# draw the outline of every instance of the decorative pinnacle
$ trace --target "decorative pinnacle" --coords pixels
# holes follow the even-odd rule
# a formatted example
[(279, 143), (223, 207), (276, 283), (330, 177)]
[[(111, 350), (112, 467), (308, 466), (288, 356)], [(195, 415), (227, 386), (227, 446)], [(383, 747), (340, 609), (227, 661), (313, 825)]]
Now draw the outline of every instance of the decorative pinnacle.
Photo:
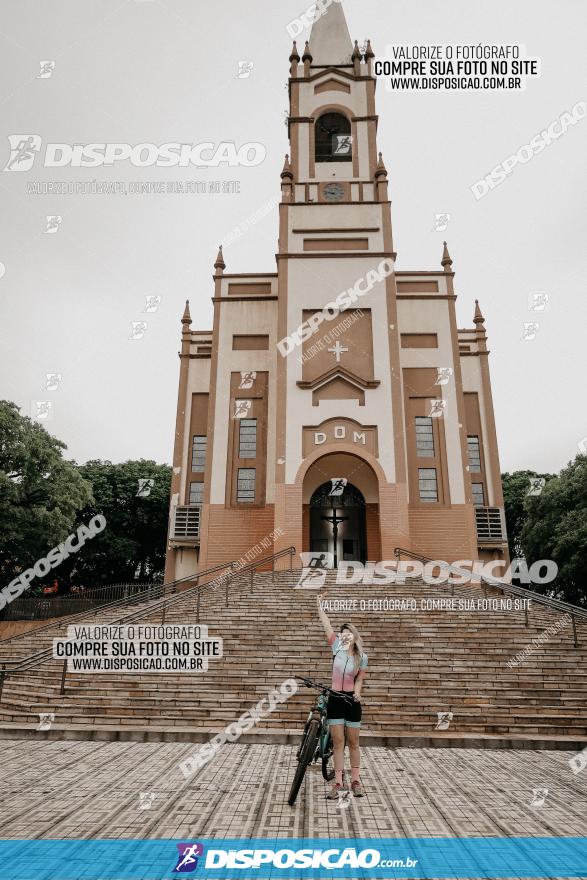
[(296, 41), (294, 39), (293, 44), (292, 51), (289, 58), (289, 62), (293, 62), (294, 60), (299, 63), (300, 57), (298, 53)]
[(367, 40), (367, 43), (365, 52), (364, 57), (366, 61), (370, 59), (375, 57), (375, 54), (372, 49), (370, 41), (371, 40)]
[(447, 244), (446, 240), (444, 242), (443, 253), (442, 257), (441, 264), (444, 267), (444, 271), (447, 272), (451, 271), (452, 262), (453, 262), (448, 251)]
[(181, 320), (181, 324), (190, 325), (192, 322), (189, 306), (189, 300), (186, 300), (186, 303), (183, 315)]
[(312, 55), (311, 54), (308, 40), (307, 42), (306, 40), (305, 45), (304, 53), (302, 57), (302, 61), (304, 62), (307, 60), (311, 63), (313, 59)]
[(474, 320), (473, 318), (475, 324), (484, 324), (484, 318), (481, 311), (478, 300), (475, 300), (475, 307)]
[(222, 245), (220, 245), (217, 257), (214, 266), (215, 269), (223, 271), (225, 267), (225, 263), (224, 261), (222, 249)]
[(376, 178), (382, 176), (387, 176), (387, 170), (383, 160), (382, 152), (379, 152), (379, 157), (375, 175)]
[(354, 62), (355, 58), (360, 60), (362, 56), (359, 47), (358, 42), (356, 39), (353, 52), (351, 58)]
[(285, 159), (283, 169), (281, 173), (281, 179), (288, 177), (293, 179), (293, 173), (289, 159), (289, 154), (285, 153)]

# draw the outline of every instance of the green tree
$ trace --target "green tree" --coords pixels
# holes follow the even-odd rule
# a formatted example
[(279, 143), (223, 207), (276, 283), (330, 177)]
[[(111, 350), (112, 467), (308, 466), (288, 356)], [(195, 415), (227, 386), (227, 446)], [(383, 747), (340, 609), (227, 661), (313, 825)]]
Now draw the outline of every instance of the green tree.
[[(0, 576), (3, 586), (61, 542), (81, 524), (79, 511), (92, 502), (91, 489), (73, 462), (64, 460), (62, 452), (67, 448), (65, 444), (52, 436), (38, 423), (20, 414), (20, 409), (12, 402), (0, 401)], [(34, 582), (29, 592), (38, 592), (39, 586)]]
[[(79, 467), (80, 475), (91, 485), (94, 501), (83, 512), (84, 522), (101, 512), (108, 524), (103, 532), (85, 545), (83, 553), (71, 560), (71, 581), (88, 587), (139, 580), (150, 581), (159, 577), (163, 573), (166, 549), (171, 471), (169, 466), (144, 459), (115, 464), (109, 461), (92, 460)], [(139, 494), (140, 481), (153, 481), (144, 485), (143, 493)]]
[(558, 564), (559, 571), (556, 581), (552, 584), (538, 589), (565, 601), (587, 608), (587, 455), (578, 455), (558, 476), (548, 481), (540, 496), (528, 498), (526, 520), (521, 533), (521, 542), (528, 564), (540, 559), (552, 559)]
[(543, 478), (547, 482), (555, 477), (551, 474), (539, 474), (535, 471), (524, 470), (502, 474), (502, 480), (506, 525), (507, 529), (510, 558), (516, 558), (524, 555), (521, 540), (522, 531), (528, 515), (528, 501), (532, 496), (528, 494), (531, 488), (532, 481)]

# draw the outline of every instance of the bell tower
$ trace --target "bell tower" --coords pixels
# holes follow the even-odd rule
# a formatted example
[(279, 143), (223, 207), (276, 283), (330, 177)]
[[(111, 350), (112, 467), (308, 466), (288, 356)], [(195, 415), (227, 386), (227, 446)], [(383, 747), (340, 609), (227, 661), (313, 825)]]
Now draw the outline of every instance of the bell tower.
[(387, 173), (376, 144), (377, 118), (375, 111), (375, 95), (376, 81), (372, 69), (374, 55), (370, 42), (361, 50), (356, 40), (353, 47), (341, 3), (334, 1), (315, 23), (301, 56), (295, 41), (290, 56), (289, 96), (290, 100), (288, 123), (290, 151), (284, 170), (283, 200), (300, 204), (350, 204), (387, 202)]
[[(278, 266), (278, 337), (276, 420), (276, 522), (289, 525), (283, 541), (299, 546), (310, 546), (319, 539), (308, 530), (308, 510), (313, 492), (330, 479), (347, 477), (353, 489), (363, 493), (368, 512), (367, 529), (379, 533), (379, 508), (394, 511), (380, 549), (387, 559), (408, 529), (404, 438), (393, 239), (386, 167), (377, 149), (376, 80), (373, 74), (374, 53), (369, 41), (363, 48), (351, 40), (341, 2), (336, 1), (316, 20), (303, 47), (294, 43), (290, 55), (288, 134), (291, 147), (282, 169)], [(345, 290), (370, 290), (355, 307), (339, 313), (332, 306)], [(307, 323), (316, 330), (304, 331), (302, 343), (292, 341)], [(354, 546), (361, 546), (361, 536), (353, 535)], [(319, 462), (306, 478), (301, 474)], [(388, 268), (384, 275), (377, 272), (382, 265)]]

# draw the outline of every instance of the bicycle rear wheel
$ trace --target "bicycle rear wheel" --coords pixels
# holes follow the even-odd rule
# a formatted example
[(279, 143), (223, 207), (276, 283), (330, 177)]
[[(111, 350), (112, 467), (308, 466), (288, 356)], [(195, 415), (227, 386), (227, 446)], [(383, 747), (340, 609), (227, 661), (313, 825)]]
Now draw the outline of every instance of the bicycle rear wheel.
[(305, 739), (300, 749), (299, 754), (298, 763), (289, 793), (288, 802), (290, 806), (294, 805), (296, 799), (304, 777), (307, 767), (311, 762), (315, 754), (318, 742), (319, 730), (319, 721), (313, 718), (309, 723)]

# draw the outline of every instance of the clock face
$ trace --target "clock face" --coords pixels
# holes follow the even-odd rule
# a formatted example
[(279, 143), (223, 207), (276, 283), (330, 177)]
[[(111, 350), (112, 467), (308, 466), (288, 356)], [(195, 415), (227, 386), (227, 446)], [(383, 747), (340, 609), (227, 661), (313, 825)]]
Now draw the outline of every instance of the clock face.
[(344, 198), (345, 192), (345, 188), (341, 185), (337, 183), (329, 183), (324, 187), (323, 192), (324, 198), (328, 201), (340, 201)]

